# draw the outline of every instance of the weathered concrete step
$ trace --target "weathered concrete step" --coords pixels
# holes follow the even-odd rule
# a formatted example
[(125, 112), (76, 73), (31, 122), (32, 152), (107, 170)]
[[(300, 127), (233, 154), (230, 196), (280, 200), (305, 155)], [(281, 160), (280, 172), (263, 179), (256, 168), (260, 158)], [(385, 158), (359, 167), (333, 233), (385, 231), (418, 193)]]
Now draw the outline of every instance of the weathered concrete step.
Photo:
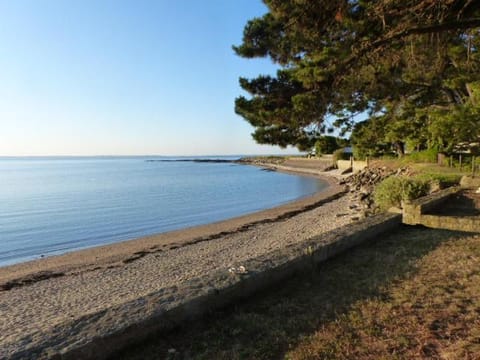
[[(402, 220), (404, 224), (413, 225), (422, 225), (431, 228), (480, 233), (480, 216), (476, 215), (478, 211), (477, 207), (480, 202), (480, 194), (476, 194), (470, 190), (466, 190), (459, 187), (454, 187), (445, 189), (433, 194), (415, 200), (410, 202), (403, 203), (403, 216)], [(470, 210), (468, 215), (467, 209)]]

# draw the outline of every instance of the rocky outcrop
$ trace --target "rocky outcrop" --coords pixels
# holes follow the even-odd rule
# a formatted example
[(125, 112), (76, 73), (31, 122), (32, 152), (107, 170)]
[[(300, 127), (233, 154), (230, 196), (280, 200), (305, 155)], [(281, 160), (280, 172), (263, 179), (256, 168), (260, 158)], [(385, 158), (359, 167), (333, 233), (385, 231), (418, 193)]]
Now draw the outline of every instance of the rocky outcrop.
[(362, 210), (365, 217), (370, 216), (378, 212), (374, 204), (373, 193), (375, 186), (388, 177), (393, 176), (407, 176), (411, 174), (409, 167), (404, 167), (396, 169), (392, 169), (387, 167), (369, 167), (350, 176), (341, 181), (340, 183), (346, 185), (350, 193), (353, 202), (358, 208)]
[(267, 157), (263, 157), (259, 156), (257, 157), (253, 156), (255, 157), (243, 157), (240, 159), (235, 161), (238, 162), (236, 163), (251, 165), (262, 166), (264, 165), (281, 164), (285, 162), (285, 157), (275, 156)]

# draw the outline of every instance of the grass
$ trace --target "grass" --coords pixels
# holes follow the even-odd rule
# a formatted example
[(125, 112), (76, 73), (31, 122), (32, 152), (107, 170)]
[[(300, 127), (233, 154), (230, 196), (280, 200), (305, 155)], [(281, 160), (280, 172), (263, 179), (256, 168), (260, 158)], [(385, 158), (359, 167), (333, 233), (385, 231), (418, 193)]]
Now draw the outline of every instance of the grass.
[(357, 248), (324, 264), (313, 272), (296, 277), (244, 303), (211, 313), (204, 321), (197, 321), (170, 333), (153, 336), (146, 342), (121, 354), (120, 358), (131, 359), (410, 359), (418, 358), (439, 359), (480, 359), (480, 236), (467, 235), (456, 232), (402, 226), (398, 232)]
[[(441, 166), (434, 163), (416, 163), (408, 160), (408, 158), (403, 158), (405, 159), (372, 160), (372, 165), (379, 167), (386, 167), (394, 170), (403, 167), (408, 166), (414, 174), (414, 178), (421, 181), (430, 182), (437, 182), (442, 184), (442, 187), (458, 184), (464, 175), (471, 175), (470, 169), (465, 168), (461, 169), (453, 167)], [(476, 176), (480, 175), (477, 172)]]
[(416, 171), (421, 174), (442, 174), (448, 176), (455, 176), (460, 177), (464, 175), (470, 175), (471, 171), (452, 167), (442, 166), (436, 164), (428, 163), (413, 163), (409, 165)]

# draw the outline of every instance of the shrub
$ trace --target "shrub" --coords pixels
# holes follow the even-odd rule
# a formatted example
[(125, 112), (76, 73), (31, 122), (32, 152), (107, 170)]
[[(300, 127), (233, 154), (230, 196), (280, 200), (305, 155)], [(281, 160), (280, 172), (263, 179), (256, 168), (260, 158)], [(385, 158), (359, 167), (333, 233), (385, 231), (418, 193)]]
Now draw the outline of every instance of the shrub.
[(415, 176), (415, 179), (420, 181), (427, 182), (431, 184), (438, 184), (439, 188), (444, 188), (456, 185), (459, 185), (462, 175), (458, 174), (438, 173), (426, 173), (420, 174)]
[(438, 150), (436, 149), (430, 149), (426, 150), (418, 151), (410, 153), (407, 157), (409, 161), (420, 163), (437, 163), (438, 154)]
[(344, 148), (342, 148), (335, 151), (334, 150), (333, 157), (333, 161), (342, 160), (349, 160), (351, 155), (350, 153), (345, 153)]
[(386, 210), (392, 207), (401, 207), (402, 200), (412, 200), (427, 194), (429, 189), (429, 183), (425, 181), (411, 178), (395, 176), (390, 176), (377, 185), (374, 191), (374, 200), (377, 206), (379, 206), (382, 210)]

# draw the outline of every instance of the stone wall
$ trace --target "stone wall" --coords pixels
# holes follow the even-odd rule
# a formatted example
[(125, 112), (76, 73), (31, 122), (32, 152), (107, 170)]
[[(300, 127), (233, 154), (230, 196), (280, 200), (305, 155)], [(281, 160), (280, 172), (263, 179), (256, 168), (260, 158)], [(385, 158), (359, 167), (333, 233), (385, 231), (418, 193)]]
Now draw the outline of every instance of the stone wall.
[(472, 232), (480, 233), (480, 217), (471, 217), (449, 216), (426, 215), (422, 215), (421, 220), (421, 225), (432, 228), (438, 228), (442, 229), (459, 231)]
[(350, 160), (337, 160), (337, 168), (342, 171), (345, 171), (349, 169), (353, 169), (353, 162)]
[(445, 202), (452, 198), (452, 196), (462, 191), (462, 189), (458, 187), (451, 187), (421, 198), (408, 203), (403, 203), (403, 213), (402, 220), (404, 224), (413, 225), (422, 225), (430, 228), (434, 228), (470, 232), (476, 232), (480, 233), (480, 216), (462, 216), (448, 215), (450, 216), (430, 214), (429, 213), (441, 206)]
[(460, 183), (461, 187), (466, 188), (472, 189), (476, 189), (480, 188), (480, 177), (478, 176), (474, 177), (470, 176), (463, 176), (461, 179)]
[(453, 195), (461, 190), (457, 187), (452, 187), (431, 194), (409, 202), (402, 202), (403, 214), (403, 218), (402, 220), (404, 224), (413, 225), (422, 224), (422, 221), (424, 214), (430, 211), (439, 206), (446, 201)]
[(337, 160), (337, 168), (343, 171), (350, 169), (352, 169), (353, 172), (357, 172), (362, 170), (368, 167), (368, 163), (367, 161), (349, 160)]
[(362, 170), (368, 167), (368, 163), (369, 162), (365, 161), (354, 160), (353, 163), (353, 172), (357, 172)]

